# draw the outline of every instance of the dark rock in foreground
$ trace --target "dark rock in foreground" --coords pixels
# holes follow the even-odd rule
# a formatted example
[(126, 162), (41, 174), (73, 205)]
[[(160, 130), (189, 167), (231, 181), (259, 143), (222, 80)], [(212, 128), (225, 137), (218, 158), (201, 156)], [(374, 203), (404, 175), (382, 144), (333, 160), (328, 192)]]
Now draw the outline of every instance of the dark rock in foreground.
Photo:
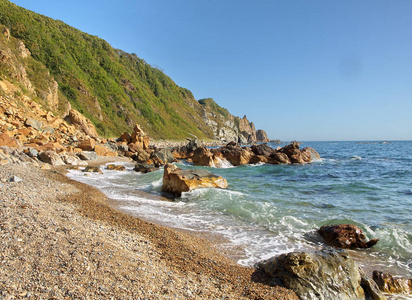
[(208, 171), (203, 169), (193, 169), (183, 170), (179, 168), (172, 164), (167, 164), (164, 169), (163, 183), (162, 190), (164, 192), (170, 193), (179, 196), (184, 192), (185, 192), (199, 188), (209, 187), (220, 188), (227, 188), (227, 181), (223, 178), (221, 176), (215, 175)]
[(321, 227), (318, 231), (320, 235), (324, 238), (327, 244), (340, 248), (367, 248), (371, 247), (377, 243), (379, 239), (371, 239), (370, 241), (366, 241), (365, 236), (362, 231), (359, 227), (355, 225), (345, 224), (341, 224), (337, 225), (326, 225)]
[(146, 163), (137, 163), (134, 168), (134, 171), (143, 173), (147, 173), (155, 171), (159, 169), (155, 165)]
[(302, 299), (387, 299), (379, 290), (374, 281), (367, 278), (359, 267), (344, 250), (338, 250), (331, 248), (327, 248), (314, 253), (302, 252), (294, 252), (274, 257), (258, 264), (258, 267), (263, 269), (273, 280), (274, 284), (283, 286), (292, 290)]

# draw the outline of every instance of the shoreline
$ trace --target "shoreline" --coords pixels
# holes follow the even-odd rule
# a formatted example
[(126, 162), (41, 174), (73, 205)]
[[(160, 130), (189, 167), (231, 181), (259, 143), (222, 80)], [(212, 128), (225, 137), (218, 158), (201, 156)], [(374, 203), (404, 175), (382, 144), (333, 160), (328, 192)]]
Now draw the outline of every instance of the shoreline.
[[(31, 165), (17, 164), (7, 164), (0, 169), (1, 180), (5, 180), (14, 175), (20, 177), (24, 182), (10, 183), (3, 183), (1, 202), (3, 208), (0, 221), (2, 237), (2, 270), (0, 274), (0, 287), (5, 297), (54, 297), (58, 299), (95, 297), (131, 299), (138, 297), (149, 299), (192, 299), (196, 298), (211, 299), (226, 297), (241, 299), (298, 299), (292, 291), (278, 286), (272, 287), (268, 285), (268, 278), (254, 269), (240, 266), (232, 261), (216, 249), (212, 242), (198, 236), (145, 221), (129, 215), (112, 207), (110, 200), (101, 192), (95, 188), (70, 179), (64, 174), (63, 168), (54, 168), (48, 171)], [(118, 157), (110, 161), (118, 161)], [(100, 161), (95, 164), (104, 164)]]

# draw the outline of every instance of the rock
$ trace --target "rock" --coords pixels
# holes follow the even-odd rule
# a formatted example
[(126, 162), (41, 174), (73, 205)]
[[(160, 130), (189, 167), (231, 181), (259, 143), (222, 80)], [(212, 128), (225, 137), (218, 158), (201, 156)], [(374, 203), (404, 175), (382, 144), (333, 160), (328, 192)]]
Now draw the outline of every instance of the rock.
[(312, 148), (308, 147), (305, 147), (307, 148), (302, 149), (301, 153), (306, 163), (307, 162), (311, 162), (312, 160), (316, 160), (320, 159), (320, 156), (318, 152)]
[(95, 140), (91, 138), (88, 138), (78, 143), (77, 147), (83, 150), (84, 151), (92, 151), (94, 149), (95, 145)]
[(253, 145), (251, 148), (252, 152), (256, 155), (266, 156), (268, 157), (275, 153), (275, 149), (274, 149), (265, 143), (266, 144)]
[(101, 171), (100, 167), (96, 166), (88, 166), (82, 171), (85, 172), (98, 173), (103, 174), (102, 169)]
[(285, 153), (277, 152), (270, 156), (270, 157), (268, 162), (271, 164), (291, 164), (291, 160), (289, 158)]
[(123, 171), (126, 170), (125, 166), (121, 165), (110, 164), (106, 166), (106, 169), (111, 170), (119, 171)]
[(199, 147), (193, 152), (192, 161), (195, 166), (206, 166), (210, 167), (214, 166), (213, 153), (212, 155), (211, 151), (204, 147)]
[[(302, 299), (365, 299), (365, 297), (372, 298), (370, 294), (365, 295), (365, 291), (362, 285), (362, 275), (357, 264), (350, 257), (344, 250), (338, 250), (331, 248), (327, 248), (314, 253), (304, 252), (294, 252), (274, 257), (258, 264), (258, 267), (263, 269), (272, 279), (274, 284), (280, 284), (292, 290)], [(373, 297), (373, 299), (386, 299), (382, 294), (376, 291), (380, 297)], [(370, 282), (369, 278), (364, 278), (364, 281)], [(371, 286), (365, 286), (368, 292)]]
[(40, 160), (44, 162), (52, 165), (55, 166), (65, 165), (65, 164), (61, 158), (56, 152), (52, 151), (44, 151), (39, 154), (39, 156)]
[(412, 294), (412, 279), (408, 279), (397, 277), (393, 277), (391, 274), (378, 271), (373, 271), (372, 279), (377, 283), (380, 290), (385, 293), (409, 294)]
[(256, 131), (256, 141), (259, 142), (266, 143), (270, 141), (265, 131), (260, 129)]
[(33, 158), (38, 156), (38, 151), (36, 149), (32, 148), (30, 150), (29, 148), (26, 154), (28, 155), (28, 156)]
[(159, 169), (155, 165), (146, 163), (137, 163), (134, 168), (134, 171), (143, 173), (147, 173), (155, 171)]
[(107, 147), (103, 145), (95, 145), (94, 150), (98, 156), (106, 156), (113, 157), (118, 155), (117, 153), (112, 151), (112, 150)]
[(26, 120), (25, 123), (26, 126), (31, 127), (39, 131), (41, 130), (42, 126), (42, 122), (39, 121), (31, 118), (30, 118)]
[(19, 182), (23, 182), (23, 179), (22, 179), (17, 176), (13, 176), (7, 180), (9, 181), (7, 182), (13, 182), (17, 183)]
[(66, 165), (75, 166), (88, 164), (86, 162), (82, 161), (79, 157), (74, 154), (65, 153), (60, 155), (61, 158)]
[(252, 151), (250, 151), (246, 148), (239, 147), (235, 142), (231, 142), (225, 146), (217, 149), (215, 149), (212, 151), (215, 155), (215, 152), (220, 152), (224, 158), (232, 164), (232, 165), (237, 166), (248, 164), (250, 163), (250, 161), (254, 155)]
[(144, 150), (142, 149), (135, 153), (131, 156), (134, 161), (142, 163), (147, 162), (148, 162), (150, 158), (150, 154)]
[(77, 154), (77, 156), (82, 160), (97, 160), (98, 158), (97, 154), (95, 152), (89, 151), (83, 151)]
[(68, 116), (70, 123), (74, 125), (77, 129), (81, 131), (87, 135), (93, 138), (97, 138), (99, 136), (98, 135), (94, 126), (91, 122), (91, 121), (87, 119), (79, 112), (75, 110), (71, 109)]
[(119, 140), (122, 142), (126, 142), (127, 144), (131, 143), (131, 136), (128, 132), (124, 132), (120, 137)]
[(16, 148), (20, 146), (18, 141), (16, 139), (12, 138), (6, 133), (1, 133), (0, 131), (0, 147), (2, 146), (13, 147), (11, 148)]
[(195, 169), (183, 170), (179, 168), (172, 164), (167, 164), (164, 169), (162, 192), (167, 192), (179, 196), (184, 192), (187, 192), (199, 188), (211, 187), (216, 188), (227, 188), (227, 181), (223, 178), (221, 176), (215, 175), (206, 170), (200, 169)]
[(150, 159), (156, 164), (154, 165), (160, 166), (173, 162), (175, 159), (173, 155), (169, 149), (164, 149), (157, 150), (151, 154)]
[(124, 144), (119, 144), (118, 147), (118, 151), (125, 152), (129, 151), (129, 149), (128, 145)]
[(342, 248), (367, 248), (371, 247), (377, 243), (379, 239), (373, 239), (367, 242), (366, 241), (365, 236), (362, 231), (357, 225), (343, 224), (339, 225), (326, 225), (321, 227), (318, 231), (320, 235), (324, 238), (327, 244), (337, 247)]

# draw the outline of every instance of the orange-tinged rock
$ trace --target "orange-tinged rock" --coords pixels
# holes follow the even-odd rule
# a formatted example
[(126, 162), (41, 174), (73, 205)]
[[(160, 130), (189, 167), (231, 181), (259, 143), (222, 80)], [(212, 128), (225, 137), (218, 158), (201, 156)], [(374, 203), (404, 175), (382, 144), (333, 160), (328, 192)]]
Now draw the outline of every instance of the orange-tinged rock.
[(16, 139), (12, 138), (6, 133), (0, 133), (0, 146), (5, 146), (15, 148), (19, 147), (19, 143)]
[(108, 156), (112, 157), (117, 156), (117, 153), (112, 151), (106, 147), (102, 145), (95, 145), (94, 151), (95, 151), (97, 155), (102, 156)]
[(172, 164), (167, 164), (164, 169), (163, 182), (162, 191), (174, 194), (180, 196), (183, 192), (187, 192), (199, 188), (227, 188), (227, 181), (223, 177), (213, 174), (206, 170), (202, 169), (193, 169), (183, 170), (179, 168)]
[(94, 149), (95, 145), (95, 140), (90, 138), (82, 141), (78, 144), (78, 148), (79, 148), (85, 151), (92, 151)]

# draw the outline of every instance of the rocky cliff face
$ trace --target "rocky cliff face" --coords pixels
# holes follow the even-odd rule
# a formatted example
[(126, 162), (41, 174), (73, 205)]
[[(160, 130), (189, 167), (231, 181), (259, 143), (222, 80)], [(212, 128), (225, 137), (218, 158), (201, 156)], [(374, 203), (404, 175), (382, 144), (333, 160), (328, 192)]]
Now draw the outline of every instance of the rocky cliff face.
[(270, 142), (265, 132), (261, 129), (257, 130), (252, 122), (247, 119), (246, 115), (242, 118), (234, 116), (225, 109), (221, 107), (211, 98), (200, 99), (199, 102), (202, 106), (203, 111), (202, 116), (203, 121), (208, 125), (214, 134), (216, 139), (229, 142), (234, 141), (238, 143), (245, 144), (257, 142)]

